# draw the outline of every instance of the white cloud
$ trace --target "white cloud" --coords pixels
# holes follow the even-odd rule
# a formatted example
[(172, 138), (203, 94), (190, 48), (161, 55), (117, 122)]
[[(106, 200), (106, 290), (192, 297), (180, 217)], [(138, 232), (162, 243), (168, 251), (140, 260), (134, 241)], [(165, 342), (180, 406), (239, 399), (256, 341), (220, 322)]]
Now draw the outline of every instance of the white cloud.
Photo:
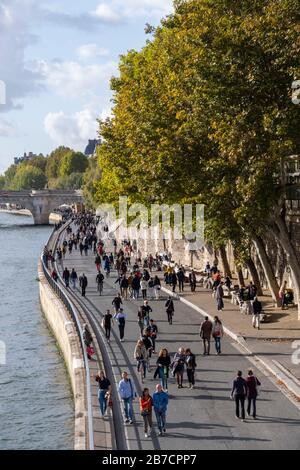
[(97, 114), (93, 110), (86, 108), (79, 112), (69, 115), (62, 111), (55, 113), (48, 113), (44, 120), (44, 127), (46, 132), (55, 144), (69, 146), (77, 150), (83, 150), (89, 139), (97, 138), (98, 125), (97, 120)]
[(100, 89), (101, 84), (107, 84), (110, 79), (118, 70), (118, 64), (112, 61), (102, 64), (81, 65), (80, 63), (73, 61), (62, 61), (56, 60), (51, 62), (41, 61), (36, 64), (36, 69), (41, 73), (49, 87), (59, 95), (69, 99), (80, 98), (95, 95)]
[[(124, 18), (128, 19), (139, 16), (143, 16), (148, 19), (151, 18), (159, 19), (168, 14), (172, 12), (173, 8), (173, 0), (105, 0), (105, 2), (100, 3), (96, 11), (103, 12), (107, 11), (107, 15), (111, 14), (111, 18), (118, 17), (119, 19)], [(101, 18), (101, 15), (98, 17)]]
[(106, 22), (112, 23), (120, 21), (120, 17), (118, 13), (112, 9), (110, 5), (104, 3), (100, 3), (97, 7), (95, 11), (92, 12), (92, 16), (94, 16)]
[(104, 57), (109, 55), (109, 50), (105, 48), (101, 47), (99, 47), (96, 43), (92, 43), (90, 44), (85, 44), (77, 48), (77, 54), (80, 59), (85, 60), (93, 59), (99, 57)]

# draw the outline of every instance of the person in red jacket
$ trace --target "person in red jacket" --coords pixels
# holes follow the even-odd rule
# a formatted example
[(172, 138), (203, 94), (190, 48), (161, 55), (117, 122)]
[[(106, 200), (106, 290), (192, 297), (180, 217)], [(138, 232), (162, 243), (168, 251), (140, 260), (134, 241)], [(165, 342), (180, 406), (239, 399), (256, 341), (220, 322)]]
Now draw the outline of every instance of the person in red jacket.
[(151, 437), (152, 423), (152, 416), (153, 400), (150, 394), (149, 395), (149, 390), (150, 389), (146, 388), (143, 391), (142, 395), (140, 398), (140, 409), (144, 422), (144, 427), (145, 437)]
[(251, 413), (251, 406), (252, 404), (253, 412), (253, 419), (256, 419), (256, 402), (258, 394), (258, 392), (257, 387), (261, 385), (261, 384), (258, 379), (254, 375), (252, 370), (248, 370), (248, 376), (246, 380), (247, 386), (247, 397), (248, 401), (247, 414), (249, 417)]

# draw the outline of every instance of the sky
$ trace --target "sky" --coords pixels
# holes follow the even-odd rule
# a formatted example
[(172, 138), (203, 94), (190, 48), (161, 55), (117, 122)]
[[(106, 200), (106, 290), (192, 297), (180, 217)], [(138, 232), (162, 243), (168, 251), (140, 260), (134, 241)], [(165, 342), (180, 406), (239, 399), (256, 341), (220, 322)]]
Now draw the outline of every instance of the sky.
[(14, 157), (19, 157), (28, 152), (48, 154), (59, 145), (69, 146), (77, 150), (84, 150), (89, 139), (97, 137), (97, 118), (104, 118), (110, 115), (111, 104), (110, 77), (118, 75), (118, 66), (119, 56), (131, 49), (142, 49), (147, 39), (144, 31), (146, 23), (157, 26), (162, 18), (172, 12), (172, 0), (75, 0), (48, 0), (0, 0), (0, 175), (13, 161)]

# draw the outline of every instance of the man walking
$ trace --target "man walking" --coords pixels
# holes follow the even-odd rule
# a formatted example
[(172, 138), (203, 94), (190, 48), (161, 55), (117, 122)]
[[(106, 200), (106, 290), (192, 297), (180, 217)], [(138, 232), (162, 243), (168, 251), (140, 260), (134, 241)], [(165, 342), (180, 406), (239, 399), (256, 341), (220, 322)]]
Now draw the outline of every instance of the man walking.
[(262, 304), (256, 297), (252, 305), (253, 310), (253, 314), (252, 323), (254, 328), (260, 329), (260, 317), (262, 310)]
[(167, 393), (163, 391), (162, 387), (160, 384), (156, 386), (156, 391), (153, 395), (153, 401), (154, 409), (156, 416), (159, 431), (158, 435), (161, 436), (165, 433), (166, 433), (166, 416), (168, 404), (168, 395)]
[(76, 272), (74, 268), (73, 268), (70, 276), (72, 284), (73, 289), (76, 290), (76, 285), (78, 278), (77, 272)]
[(113, 318), (110, 312), (110, 310), (107, 310), (103, 318), (103, 326), (105, 330), (105, 335), (108, 342), (109, 343), (110, 343), (111, 329), (111, 324), (113, 320)]
[(199, 334), (203, 341), (204, 351), (203, 355), (210, 355), (210, 344), (212, 333), (213, 325), (211, 321), (210, 322), (209, 317), (205, 316), (205, 320), (201, 325)]
[(232, 389), (231, 394), (231, 399), (235, 399), (236, 407), (236, 419), (240, 419), (240, 407), (241, 409), (241, 418), (243, 422), (245, 419), (245, 401), (247, 394), (248, 386), (247, 388), (247, 383), (242, 377), (242, 371), (238, 371), (237, 376), (238, 377), (234, 380)]
[(179, 287), (179, 292), (183, 292), (184, 290), (184, 286), (185, 276), (184, 272), (182, 268), (179, 268), (179, 271), (177, 272), (177, 276)]
[(167, 315), (169, 324), (172, 325), (174, 313), (175, 312), (174, 303), (171, 297), (170, 295), (165, 305)]
[(68, 269), (66, 268), (65, 267), (63, 274), (63, 279), (65, 282), (65, 287), (68, 288), (69, 288), (70, 273)]
[(223, 311), (224, 307), (224, 303), (223, 299), (224, 297), (223, 282), (221, 282), (216, 288), (216, 292), (217, 310), (219, 311)]
[(125, 423), (133, 424), (133, 401), (136, 395), (134, 385), (130, 378), (128, 377), (128, 373), (124, 371), (122, 374), (122, 379), (119, 383), (119, 393), (124, 405), (124, 417)]
[(192, 269), (191, 273), (189, 275), (189, 279), (191, 290), (191, 292), (195, 292), (196, 290), (196, 275), (193, 269)]
[(87, 278), (84, 273), (83, 274), (80, 278), (80, 285), (82, 292), (82, 297), (85, 297), (86, 295), (86, 289), (88, 285), (88, 281)]
[(114, 318), (117, 320), (119, 329), (120, 341), (123, 342), (124, 342), (125, 327), (126, 321), (126, 316), (122, 308), (120, 308), (119, 312), (116, 314), (115, 314), (113, 318)]
[(122, 304), (123, 304), (122, 300), (121, 295), (119, 292), (117, 296), (116, 296), (112, 302), (113, 307), (114, 305), (115, 314), (117, 314), (120, 309)]

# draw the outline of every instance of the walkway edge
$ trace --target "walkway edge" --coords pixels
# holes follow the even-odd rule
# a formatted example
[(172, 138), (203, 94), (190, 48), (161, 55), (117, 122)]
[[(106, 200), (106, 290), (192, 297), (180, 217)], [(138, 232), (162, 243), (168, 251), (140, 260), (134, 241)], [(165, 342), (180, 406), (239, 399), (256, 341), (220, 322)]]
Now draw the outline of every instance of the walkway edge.
[[(224, 325), (224, 331), (226, 335), (230, 337), (240, 345), (244, 349), (247, 354), (256, 360), (266, 369), (281, 383), (286, 387), (291, 394), (295, 397), (297, 401), (300, 400), (300, 384), (296, 377), (295, 377), (285, 368), (281, 365), (276, 364), (276, 360), (271, 362), (255, 354), (250, 348), (243, 336), (237, 334)], [(201, 308), (186, 299), (164, 287), (162, 287), (161, 290), (176, 299), (198, 312), (204, 317), (206, 316), (212, 321), (214, 320), (213, 316)]]

